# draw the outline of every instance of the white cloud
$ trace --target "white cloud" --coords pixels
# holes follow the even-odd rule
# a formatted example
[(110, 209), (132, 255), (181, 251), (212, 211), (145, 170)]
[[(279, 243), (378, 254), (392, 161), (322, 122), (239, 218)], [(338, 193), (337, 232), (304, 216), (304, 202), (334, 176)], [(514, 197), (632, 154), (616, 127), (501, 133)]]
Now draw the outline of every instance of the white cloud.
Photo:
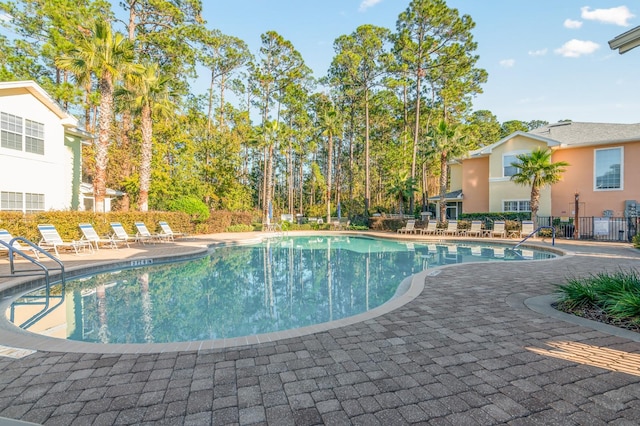
[(374, 6), (379, 3), (383, 1), (384, 0), (362, 0), (359, 7), (359, 11), (364, 11), (369, 8)]
[(505, 68), (512, 68), (515, 64), (515, 60), (513, 59), (504, 59), (499, 62), (500, 66), (504, 67)]
[(621, 26), (629, 26), (628, 20), (635, 17), (626, 6), (622, 6), (606, 9), (596, 9), (592, 10), (589, 6), (581, 7), (581, 18), (589, 20), (593, 20), (605, 23), (613, 24)]
[(548, 50), (547, 48), (536, 50), (527, 52), (531, 56), (543, 56), (547, 54)]
[(559, 54), (565, 57), (579, 57), (583, 55), (587, 55), (592, 53), (598, 49), (600, 45), (596, 43), (591, 41), (587, 41), (572, 39), (564, 44), (563, 46), (555, 50), (555, 53)]
[(583, 23), (580, 21), (578, 21), (570, 19), (566, 19), (564, 22), (564, 27), (570, 29), (580, 29)]

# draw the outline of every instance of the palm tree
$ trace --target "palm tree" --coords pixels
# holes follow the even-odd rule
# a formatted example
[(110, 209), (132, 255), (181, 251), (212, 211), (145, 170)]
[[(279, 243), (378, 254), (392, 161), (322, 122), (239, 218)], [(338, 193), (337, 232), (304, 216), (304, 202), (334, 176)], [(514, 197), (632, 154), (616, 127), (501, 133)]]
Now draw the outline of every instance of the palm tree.
[(544, 188), (560, 181), (561, 177), (569, 163), (563, 161), (552, 163), (551, 158), (552, 154), (551, 150), (545, 150), (538, 148), (530, 153), (517, 155), (517, 161), (512, 163), (511, 166), (516, 167), (518, 172), (511, 176), (511, 180), (517, 184), (525, 186), (531, 186), (531, 195), (530, 199), (531, 219), (534, 223), (534, 229), (537, 229), (537, 213), (539, 209), (540, 190)]
[(174, 105), (171, 100), (172, 96), (169, 86), (171, 80), (165, 76), (161, 76), (157, 63), (145, 66), (141, 73), (134, 72), (126, 76), (132, 83), (126, 86), (132, 89), (122, 89), (118, 91), (118, 95), (125, 97), (140, 115), (141, 137), (141, 155), (138, 205), (139, 211), (148, 211), (148, 198), (151, 180), (151, 171), (153, 148), (153, 116), (166, 116), (168, 112), (172, 111)]
[(391, 185), (387, 190), (387, 194), (397, 199), (399, 207), (399, 214), (404, 215), (404, 206), (405, 200), (410, 200), (417, 189), (416, 184), (416, 179), (411, 177), (408, 172), (404, 171), (398, 173), (394, 178)]
[(440, 188), (439, 193), (440, 199), (439, 204), (439, 213), (441, 222), (446, 220), (446, 194), (448, 186), (448, 164), (451, 159), (468, 152), (470, 141), (463, 133), (463, 128), (458, 125), (449, 124), (445, 121), (441, 120), (438, 125), (432, 128), (428, 137), (430, 140), (430, 148), (433, 155), (439, 156), (440, 173), (439, 186)]
[(104, 200), (106, 192), (106, 174), (108, 159), (108, 150), (111, 140), (111, 123), (113, 118), (114, 104), (114, 83), (122, 74), (123, 70), (133, 67), (133, 46), (122, 33), (113, 33), (109, 22), (97, 20), (90, 31), (85, 32), (80, 41), (67, 55), (57, 58), (56, 63), (60, 68), (73, 72), (78, 80), (86, 79), (86, 75), (93, 75), (97, 80), (97, 87), (100, 97), (98, 115), (98, 138), (94, 141), (95, 147), (95, 172), (93, 184), (94, 188), (95, 211), (104, 212)]

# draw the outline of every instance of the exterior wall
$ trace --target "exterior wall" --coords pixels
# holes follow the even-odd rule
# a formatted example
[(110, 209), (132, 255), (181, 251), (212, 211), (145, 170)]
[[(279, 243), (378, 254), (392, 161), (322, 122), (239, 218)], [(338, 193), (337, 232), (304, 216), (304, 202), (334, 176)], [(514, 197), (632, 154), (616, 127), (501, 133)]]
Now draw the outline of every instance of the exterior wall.
[(82, 142), (79, 137), (67, 134), (64, 141), (66, 154), (65, 169), (65, 174), (70, 184), (65, 187), (67, 191), (64, 198), (70, 200), (70, 208), (73, 210), (77, 210), (81, 209), (80, 190), (82, 167), (82, 151), (81, 153)]
[(58, 115), (25, 89), (17, 89), (0, 90), (0, 111), (44, 124), (44, 155), (24, 152), (24, 140), (22, 151), (0, 147), (0, 167), (2, 179), (0, 179), (0, 191), (27, 193), (44, 194), (44, 210), (63, 210), (77, 207), (81, 168), (80, 163), (80, 142), (78, 138), (65, 139), (65, 129), (62, 121)]
[(449, 191), (454, 191), (462, 189), (463, 181), (463, 170), (462, 165), (457, 163), (452, 163), (454, 164), (449, 164)]
[[(631, 143), (617, 144), (595, 145), (584, 147), (563, 149), (554, 151), (553, 162), (565, 161), (570, 164), (563, 176), (563, 180), (552, 187), (552, 199), (553, 205), (552, 216), (574, 216), (575, 192), (579, 193), (580, 208), (579, 215), (601, 217), (605, 210), (611, 210), (614, 217), (624, 216), (625, 200), (635, 200), (640, 202), (640, 153), (640, 141)], [(595, 149), (623, 147), (623, 171), (622, 190), (595, 190), (594, 175)]]
[(479, 158), (468, 159), (464, 161), (462, 169), (462, 179), (460, 187), (452, 187), (452, 190), (462, 189), (463, 197), (463, 213), (470, 213), (489, 212), (489, 157), (483, 157)]
[[(503, 177), (503, 155), (517, 155), (530, 152), (537, 148), (547, 149), (547, 145), (539, 141), (533, 140), (523, 136), (519, 135), (494, 148), (489, 158), (489, 212), (499, 212), (503, 211), (503, 202), (510, 200), (530, 200), (531, 188), (527, 186), (517, 185), (511, 181), (509, 177)], [(546, 188), (541, 191), (540, 204), (538, 215), (547, 216), (551, 214), (551, 192), (550, 188)]]

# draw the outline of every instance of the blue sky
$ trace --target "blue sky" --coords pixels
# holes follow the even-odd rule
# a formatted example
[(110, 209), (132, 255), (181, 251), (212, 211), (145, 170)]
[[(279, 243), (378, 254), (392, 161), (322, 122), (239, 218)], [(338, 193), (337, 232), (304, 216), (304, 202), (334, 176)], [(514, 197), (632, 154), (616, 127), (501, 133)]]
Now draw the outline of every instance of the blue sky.
[[(475, 53), (481, 57), (477, 65), (488, 72), (490, 78), (474, 101), (474, 110), (487, 109), (494, 113), (500, 122), (512, 120), (544, 120), (552, 123), (565, 119), (576, 121), (621, 123), (640, 123), (640, 47), (622, 55), (609, 48), (608, 40), (640, 24), (640, 6), (636, 3), (620, 3), (604, 0), (540, 0), (532, 1), (510, 0), (448, 0), (447, 5), (471, 16), (476, 25), (473, 34), (478, 47)], [(333, 41), (341, 35), (351, 33), (361, 24), (375, 24), (395, 31), (397, 17), (409, 4), (409, 0), (238, 0), (234, 1), (204, 1), (204, 15), (209, 27), (243, 39), (255, 55), (260, 47), (260, 35), (272, 29), (292, 42), (316, 76), (325, 75), (334, 54)]]

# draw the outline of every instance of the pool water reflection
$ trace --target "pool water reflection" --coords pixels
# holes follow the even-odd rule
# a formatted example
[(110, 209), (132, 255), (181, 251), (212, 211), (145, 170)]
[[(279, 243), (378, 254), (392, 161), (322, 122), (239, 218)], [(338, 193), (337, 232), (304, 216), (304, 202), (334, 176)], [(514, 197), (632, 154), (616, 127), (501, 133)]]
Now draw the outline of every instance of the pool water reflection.
[(300, 237), (269, 239), (260, 244), (218, 247), (208, 256), (186, 262), (148, 266), (97, 275), (53, 286), (48, 294), (42, 289), (19, 298), (11, 306), (9, 314), (11, 322), (30, 331), (65, 339), (106, 343), (160, 343), (217, 339), (259, 334), (302, 327), (348, 317), (376, 308), (392, 298), (401, 282), (407, 277), (425, 269), (447, 264), (474, 261), (545, 259), (555, 255), (545, 252), (522, 250), (514, 251), (497, 246), (462, 244), (456, 245), (444, 244), (410, 243), (359, 237)]

